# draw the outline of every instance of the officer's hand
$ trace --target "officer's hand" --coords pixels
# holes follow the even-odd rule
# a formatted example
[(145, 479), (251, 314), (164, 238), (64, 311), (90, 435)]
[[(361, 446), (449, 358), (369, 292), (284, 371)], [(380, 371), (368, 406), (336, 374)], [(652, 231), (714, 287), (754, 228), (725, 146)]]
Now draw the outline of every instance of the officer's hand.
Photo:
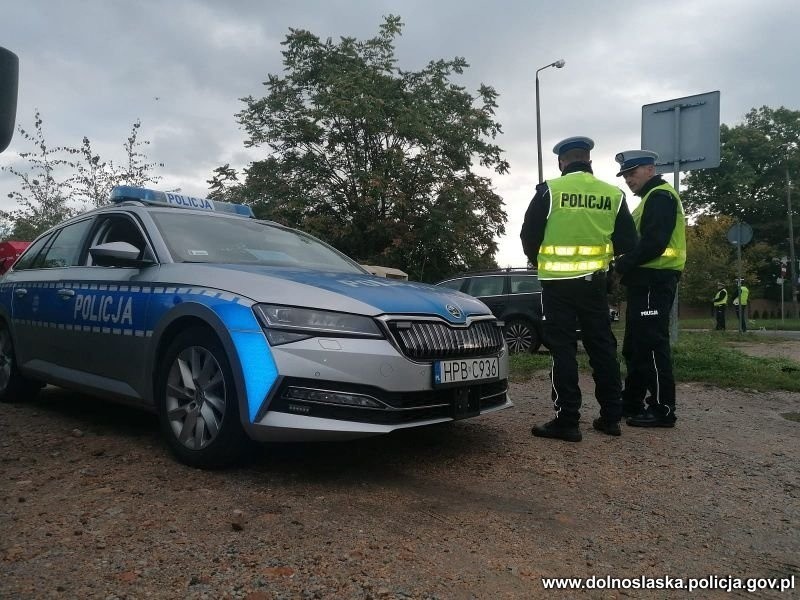
[(614, 265), (615, 271), (621, 275), (623, 275), (630, 270), (631, 266), (631, 262), (626, 255), (622, 255), (615, 258)]

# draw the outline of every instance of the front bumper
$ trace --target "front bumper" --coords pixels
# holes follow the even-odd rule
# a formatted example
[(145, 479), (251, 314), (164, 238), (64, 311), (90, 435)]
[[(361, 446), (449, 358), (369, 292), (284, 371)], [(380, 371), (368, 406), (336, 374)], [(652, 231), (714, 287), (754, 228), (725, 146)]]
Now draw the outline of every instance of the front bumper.
[[(389, 433), (394, 430), (440, 423), (485, 414), (513, 406), (508, 394), (508, 356), (505, 350), (499, 353), (499, 372), (496, 380), (472, 382), (458, 387), (438, 388), (433, 385), (433, 361), (414, 361), (404, 356), (387, 340), (334, 338), (315, 338), (271, 348), (280, 379), (252, 423), (245, 424), (250, 436), (258, 441), (287, 441), (349, 439)], [(342, 394), (367, 400), (369, 406), (344, 405), (320, 400), (321, 396)], [(311, 390), (314, 395), (312, 399), (297, 397), (296, 390)]]

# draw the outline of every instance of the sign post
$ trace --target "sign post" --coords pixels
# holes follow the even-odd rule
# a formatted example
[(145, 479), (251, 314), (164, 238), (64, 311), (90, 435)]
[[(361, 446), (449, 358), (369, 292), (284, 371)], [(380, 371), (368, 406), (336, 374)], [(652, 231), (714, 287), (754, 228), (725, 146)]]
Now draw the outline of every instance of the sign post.
[[(656, 174), (672, 172), (674, 179), (673, 187), (679, 193), (680, 171), (718, 167), (720, 163), (720, 91), (706, 93), (649, 104), (642, 107), (642, 148), (656, 152), (661, 159), (656, 164)], [(670, 341), (673, 346), (677, 342), (678, 330), (678, 288), (676, 292), (670, 316)]]
[(741, 303), (742, 266), (741, 255), (741, 247), (751, 241), (753, 237), (753, 231), (751, 226), (743, 221), (739, 221), (730, 228), (727, 233), (727, 238), (731, 244), (735, 245), (737, 249), (737, 263), (738, 267), (737, 290), (738, 307), (737, 312), (738, 329), (740, 334), (744, 332), (744, 320), (746, 319), (745, 310)]

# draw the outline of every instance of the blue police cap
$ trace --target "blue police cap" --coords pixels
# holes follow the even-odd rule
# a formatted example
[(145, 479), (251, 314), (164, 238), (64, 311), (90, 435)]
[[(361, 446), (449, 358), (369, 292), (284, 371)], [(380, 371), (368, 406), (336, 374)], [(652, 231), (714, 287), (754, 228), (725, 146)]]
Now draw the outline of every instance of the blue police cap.
[(622, 174), (639, 166), (646, 165), (654, 165), (657, 158), (658, 154), (654, 152), (646, 150), (632, 150), (619, 153), (615, 156), (615, 160), (620, 164), (620, 170), (616, 176), (621, 176)]
[(555, 154), (560, 156), (570, 150), (577, 149), (582, 149), (588, 151), (594, 148), (594, 141), (588, 137), (576, 136), (567, 138), (561, 141), (554, 146), (553, 151)]

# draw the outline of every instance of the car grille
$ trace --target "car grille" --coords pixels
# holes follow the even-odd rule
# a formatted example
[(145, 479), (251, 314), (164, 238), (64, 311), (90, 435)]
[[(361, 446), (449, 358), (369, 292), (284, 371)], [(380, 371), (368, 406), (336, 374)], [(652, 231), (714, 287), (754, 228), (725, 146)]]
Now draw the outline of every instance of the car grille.
[(503, 333), (495, 320), (486, 320), (475, 322), (467, 327), (455, 327), (440, 321), (397, 320), (386, 323), (395, 341), (406, 357), (418, 360), (429, 360), (489, 355), (499, 352), (503, 346)]

